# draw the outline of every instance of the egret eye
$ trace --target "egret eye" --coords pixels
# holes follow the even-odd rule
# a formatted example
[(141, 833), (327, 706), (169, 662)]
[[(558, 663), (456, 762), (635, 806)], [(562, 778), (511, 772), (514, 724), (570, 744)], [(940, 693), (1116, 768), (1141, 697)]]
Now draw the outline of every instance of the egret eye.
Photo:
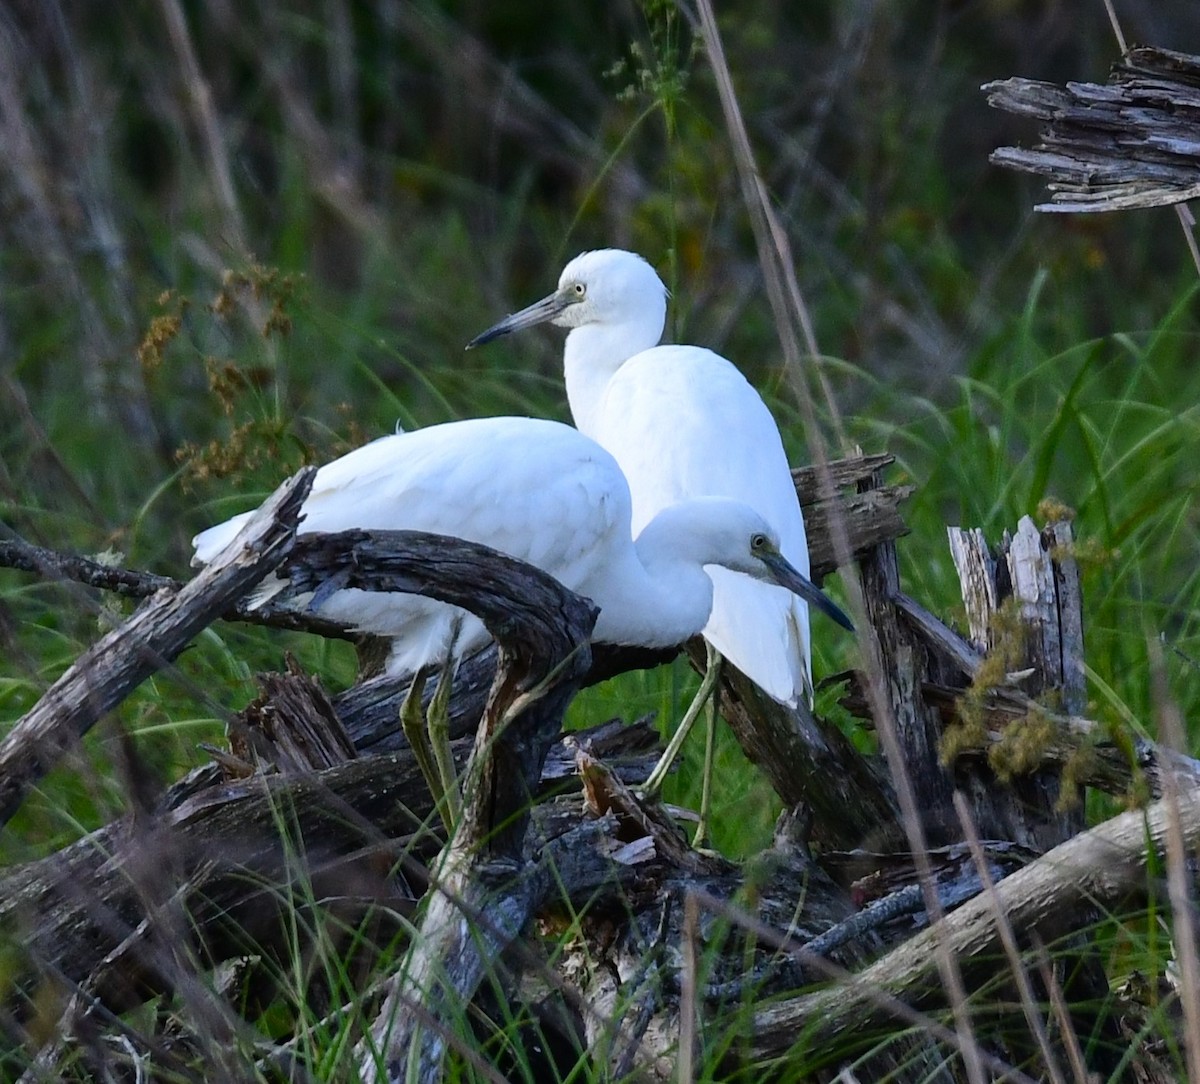
[(572, 289), (577, 299), (582, 299), (586, 294), (586, 285), (582, 282), (577, 282), (572, 285)]
[(759, 533), (752, 536), (751, 541), (751, 550), (760, 550), (769, 547), (769, 538), (764, 534)]

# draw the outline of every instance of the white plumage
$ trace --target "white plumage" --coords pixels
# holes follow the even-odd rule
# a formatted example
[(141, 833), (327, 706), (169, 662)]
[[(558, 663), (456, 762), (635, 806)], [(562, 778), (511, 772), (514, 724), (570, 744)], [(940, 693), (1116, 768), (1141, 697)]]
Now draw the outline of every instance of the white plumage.
[[(601, 609), (593, 637), (598, 641), (650, 647), (674, 646), (699, 631), (709, 616), (712, 588), (703, 566), (718, 563), (756, 577), (769, 577), (804, 592), (816, 591), (778, 556), (776, 535), (759, 514), (742, 503), (722, 498), (675, 503), (644, 523), (636, 543), (632, 540), (630, 495), (626, 480), (612, 455), (577, 430), (555, 422), (523, 418), (491, 418), (456, 422), (381, 438), (321, 468), (302, 510), (301, 532), (334, 532), (351, 528), (420, 530), (483, 543), (546, 570), (569, 588), (593, 600)], [(488, 637), (477, 617), (420, 596), (345, 589), (333, 593), (319, 606), (321, 615), (394, 640), (388, 671), (399, 675), (441, 661), (455, 614), (464, 616), (457, 649), (463, 655), (486, 644)], [(248, 512), (196, 535), (194, 563), (205, 564), (234, 540)]]
[[(809, 572), (808, 548), (802, 514), (777, 426), (760, 396), (731, 362), (709, 350), (692, 346), (657, 346), (665, 325), (666, 289), (652, 267), (637, 254), (611, 249), (583, 253), (566, 265), (554, 294), (505, 319), (475, 339), (471, 346), (546, 320), (570, 329), (564, 351), (565, 384), (575, 425), (615, 456), (632, 491), (632, 525), (635, 532), (662, 509), (681, 500), (705, 496), (730, 497), (752, 506), (778, 534), (782, 556), (806, 578)], [(712, 568), (715, 601), (702, 633), (712, 646), (776, 700), (792, 704), (812, 693), (808, 606), (797, 595), (724, 568)], [(824, 597), (806, 596), (843, 624), (849, 623)]]

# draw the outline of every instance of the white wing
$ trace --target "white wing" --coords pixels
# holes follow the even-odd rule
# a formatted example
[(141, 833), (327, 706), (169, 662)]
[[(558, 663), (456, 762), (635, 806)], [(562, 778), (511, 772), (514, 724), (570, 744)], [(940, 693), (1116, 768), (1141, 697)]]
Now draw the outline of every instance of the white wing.
[[(687, 346), (659, 346), (631, 357), (611, 377), (588, 434), (613, 454), (627, 478), (632, 495), (634, 536), (661, 509), (682, 499), (705, 495), (724, 496), (744, 501), (759, 512), (779, 533), (782, 553), (802, 574), (809, 575), (809, 561), (803, 518), (776, 423), (759, 395), (731, 362), (708, 350)], [(812, 691), (808, 606), (789, 592), (724, 568), (708, 567), (714, 586), (714, 607), (703, 635), (715, 648), (774, 698), (792, 704)]]
[[(599, 574), (615, 536), (628, 544), (630, 505), (627, 485), (613, 457), (568, 425), (528, 418), (486, 418), (446, 424), (378, 439), (319, 469), (304, 508), (300, 532), (333, 532), (352, 528), (422, 530), (483, 543), (548, 571), (568, 587), (584, 591)], [(414, 596), (348, 590), (334, 593), (321, 607), (322, 615), (395, 640), (389, 670), (410, 671), (441, 659), (456, 608)], [(235, 536), (244, 515), (203, 532), (194, 539), (197, 561), (207, 561)], [(466, 614), (458, 646), (462, 654), (486, 643), (487, 635), (478, 619)]]

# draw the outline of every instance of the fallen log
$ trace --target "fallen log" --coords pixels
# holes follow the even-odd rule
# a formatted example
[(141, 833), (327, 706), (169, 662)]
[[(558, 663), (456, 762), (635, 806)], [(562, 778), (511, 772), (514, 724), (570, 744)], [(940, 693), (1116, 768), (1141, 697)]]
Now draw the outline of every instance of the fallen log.
[(1152, 859), (1165, 855), (1171, 833), (1177, 833), (1186, 848), (1200, 843), (1200, 789), (1183, 789), (1148, 808), (1124, 813), (1063, 843), (962, 906), (859, 973), (826, 990), (775, 1003), (756, 1014), (751, 1041), (754, 1056), (765, 1061), (784, 1055), (802, 1032), (809, 1043), (835, 1042), (855, 1031), (869, 1040), (871, 1028), (894, 1016), (894, 1002), (920, 1006), (943, 1000), (944, 992), (937, 987), (933, 963), (935, 947), (940, 940), (965, 965), (981, 962), (988, 978), (994, 973), (1002, 919), (1018, 931), (1025, 944), (1033, 934), (1047, 941), (1080, 928), (1074, 920), (1081, 913), (1089, 923), (1094, 905), (1110, 905), (1130, 894), (1166, 894), (1148, 867)]

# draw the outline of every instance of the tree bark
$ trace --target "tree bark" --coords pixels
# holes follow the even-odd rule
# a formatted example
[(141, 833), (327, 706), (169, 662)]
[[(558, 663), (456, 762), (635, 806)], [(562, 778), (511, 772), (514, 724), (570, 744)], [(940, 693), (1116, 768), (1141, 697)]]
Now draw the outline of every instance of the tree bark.
[[(1019, 674), (1020, 688), (1033, 701), (1040, 697), (1045, 703), (1037, 710), (1071, 715), (1081, 713), (1086, 702), (1086, 681), (1084, 676), (1082, 598), (1070, 524), (1062, 520), (1039, 531), (1027, 515), (1019, 521), (1015, 535), (1006, 533), (994, 551), (989, 549), (981, 531), (948, 528), (951, 551), (957, 566), (974, 647), (995, 661), (985, 680), (997, 685), (1011, 681), (1010, 674)], [(1004, 838), (1042, 852), (1084, 828), (1081, 793), (1068, 781), (1069, 792), (1063, 796), (1061, 772), (1053, 769), (1015, 773), (1000, 785), (993, 771), (979, 762), (955, 773), (956, 783), (968, 795), (977, 829), (988, 838)], [(981, 695), (979, 672), (969, 697)]]

